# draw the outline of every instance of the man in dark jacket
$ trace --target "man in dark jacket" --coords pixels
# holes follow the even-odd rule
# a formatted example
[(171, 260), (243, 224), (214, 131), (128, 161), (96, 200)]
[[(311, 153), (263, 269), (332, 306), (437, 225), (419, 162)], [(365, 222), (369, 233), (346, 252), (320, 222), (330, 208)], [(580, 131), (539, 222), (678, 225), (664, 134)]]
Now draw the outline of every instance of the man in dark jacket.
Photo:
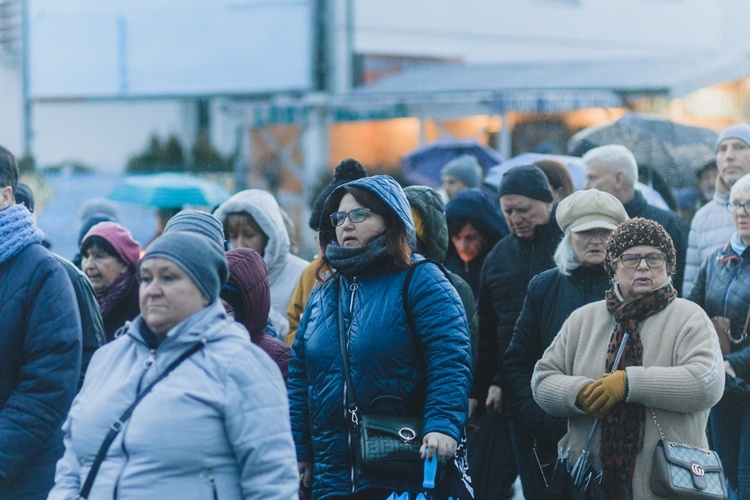
[(488, 411), (503, 412), (503, 354), (509, 346), (516, 321), (520, 313), (528, 284), (535, 275), (554, 266), (553, 254), (563, 235), (554, 219), (553, 198), (547, 178), (537, 166), (523, 165), (508, 170), (503, 177), (498, 191), (501, 208), (511, 232), (497, 243), (486, 258), (481, 273), (478, 301), (479, 323), (479, 342), (475, 380), (471, 393), (470, 408), (476, 407), (479, 401), (484, 400)]
[(76, 392), (81, 362), (81, 329), (75, 296), (70, 282), (55, 258), (40, 244), (44, 235), (35, 225), (32, 215), (24, 205), (15, 203), (14, 192), (18, 182), (18, 170), (15, 158), (7, 149), (0, 147), (0, 325), (0, 455), (0, 499), (45, 499), (53, 484), (56, 462), (63, 453), (61, 426)]
[(582, 159), (586, 166), (586, 189), (593, 188), (609, 193), (616, 197), (623, 205), (630, 218), (641, 217), (655, 221), (662, 225), (673, 241), (677, 257), (676, 270), (672, 278), (673, 284), (678, 292), (681, 293), (685, 267), (687, 247), (688, 227), (677, 214), (667, 210), (663, 210), (648, 204), (642, 193), (634, 188), (638, 177), (638, 168), (634, 155), (623, 145), (607, 145), (592, 149), (583, 155)]

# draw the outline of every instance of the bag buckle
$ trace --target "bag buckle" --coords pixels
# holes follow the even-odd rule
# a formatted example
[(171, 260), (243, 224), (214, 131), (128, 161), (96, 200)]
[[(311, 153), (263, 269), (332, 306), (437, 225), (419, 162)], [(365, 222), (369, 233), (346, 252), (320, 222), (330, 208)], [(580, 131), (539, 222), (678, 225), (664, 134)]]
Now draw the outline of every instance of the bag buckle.
[(118, 419), (112, 423), (111, 428), (115, 433), (120, 432), (124, 425), (124, 423)]
[(413, 429), (406, 427), (402, 427), (404, 428), (399, 429), (398, 434), (401, 437), (405, 445), (412, 441), (416, 438), (416, 433)]

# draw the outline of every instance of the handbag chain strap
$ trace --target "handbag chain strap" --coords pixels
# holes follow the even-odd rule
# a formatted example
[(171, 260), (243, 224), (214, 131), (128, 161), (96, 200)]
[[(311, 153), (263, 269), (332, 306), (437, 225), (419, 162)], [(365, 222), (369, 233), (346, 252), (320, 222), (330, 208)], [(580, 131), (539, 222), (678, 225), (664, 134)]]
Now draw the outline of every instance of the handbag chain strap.
[(695, 445), (683, 443), (677, 443), (669, 442), (664, 434), (660, 425), (659, 424), (654, 411), (652, 408), (649, 408), (653, 421), (657, 428), (660, 435), (661, 441), (668, 442), (670, 446), (679, 446), (703, 452), (707, 455), (711, 455), (711, 451), (701, 447)]

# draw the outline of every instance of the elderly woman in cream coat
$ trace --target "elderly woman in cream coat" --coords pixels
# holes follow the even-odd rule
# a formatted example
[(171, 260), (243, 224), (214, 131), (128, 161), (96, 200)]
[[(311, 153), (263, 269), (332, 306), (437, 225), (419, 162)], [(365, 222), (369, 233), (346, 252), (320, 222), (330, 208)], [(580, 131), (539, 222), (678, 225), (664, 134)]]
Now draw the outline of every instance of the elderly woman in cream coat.
[[(708, 447), (705, 431), (709, 410), (721, 397), (724, 385), (723, 361), (715, 332), (706, 314), (694, 303), (677, 297), (670, 278), (676, 266), (674, 248), (670, 237), (657, 222), (637, 217), (622, 223), (608, 240), (605, 265), (614, 282), (605, 300), (589, 304), (573, 312), (536, 366), (532, 380), (534, 399), (548, 413), (568, 419), (568, 431), (558, 445), (571, 451), (571, 461), (584, 449), (595, 418), (600, 420), (589, 447), (595, 468), (602, 470), (602, 487), (610, 499), (636, 499), (659, 498), (650, 489), (654, 449), (661, 436), (651, 416), (653, 412), (668, 440)], [(619, 365), (613, 365), (625, 332), (629, 333)]]

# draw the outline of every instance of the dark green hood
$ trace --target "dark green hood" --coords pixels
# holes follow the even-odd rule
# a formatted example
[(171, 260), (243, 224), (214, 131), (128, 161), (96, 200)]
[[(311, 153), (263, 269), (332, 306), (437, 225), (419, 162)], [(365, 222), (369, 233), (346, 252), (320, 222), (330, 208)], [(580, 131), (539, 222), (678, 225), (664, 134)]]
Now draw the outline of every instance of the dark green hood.
[(416, 208), (423, 221), (426, 237), (423, 241), (425, 257), (441, 263), (445, 261), (448, 244), (448, 229), (446, 220), (444, 204), (439, 194), (431, 188), (424, 186), (410, 186), (404, 189), (410, 205)]

